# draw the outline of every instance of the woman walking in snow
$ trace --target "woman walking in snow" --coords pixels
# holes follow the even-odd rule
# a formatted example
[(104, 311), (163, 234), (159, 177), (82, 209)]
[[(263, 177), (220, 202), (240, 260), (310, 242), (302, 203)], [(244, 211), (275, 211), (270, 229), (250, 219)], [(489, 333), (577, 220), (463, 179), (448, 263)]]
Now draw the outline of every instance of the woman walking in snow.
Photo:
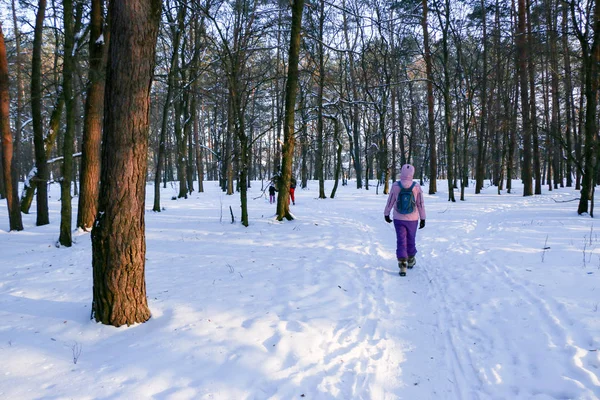
[(411, 164), (406, 164), (401, 167), (400, 180), (392, 185), (384, 212), (385, 221), (391, 223), (390, 213), (393, 208), (393, 220), (396, 233), (397, 243), (396, 253), (399, 265), (401, 276), (406, 276), (406, 267), (411, 268), (416, 264), (415, 256), (417, 252), (416, 247), (416, 231), (425, 227), (425, 222), (426, 216), (422, 189), (418, 183), (413, 181), (415, 169)]

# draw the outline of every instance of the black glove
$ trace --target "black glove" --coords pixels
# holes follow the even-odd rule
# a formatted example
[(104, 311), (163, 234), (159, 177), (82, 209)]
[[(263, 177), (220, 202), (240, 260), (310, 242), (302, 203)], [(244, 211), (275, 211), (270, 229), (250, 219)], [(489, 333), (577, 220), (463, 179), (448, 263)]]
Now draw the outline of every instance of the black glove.
[(389, 215), (385, 215), (385, 220), (387, 223), (391, 223), (392, 221), (392, 219), (390, 219)]
[(425, 227), (425, 220), (420, 220), (419, 230), (420, 229), (421, 229)]

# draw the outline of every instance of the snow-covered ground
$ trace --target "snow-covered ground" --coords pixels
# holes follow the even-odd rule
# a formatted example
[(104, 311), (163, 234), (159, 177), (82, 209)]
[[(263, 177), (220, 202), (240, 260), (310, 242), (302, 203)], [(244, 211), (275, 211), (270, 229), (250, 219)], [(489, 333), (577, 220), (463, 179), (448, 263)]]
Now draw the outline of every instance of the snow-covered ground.
[(205, 184), (207, 191), (185, 200), (171, 201), (175, 188), (162, 190), (164, 212), (152, 213), (152, 186), (148, 187), (146, 282), (152, 318), (146, 323), (117, 329), (90, 321), (92, 287), (90, 234), (76, 233), (73, 248), (57, 248), (60, 204), (58, 186), (51, 187), (51, 225), (35, 228), (35, 214), (24, 216), (25, 231), (9, 233), (5, 200), (0, 205), (0, 399), (416, 399), (600, 399), (600, 222), (576, 213), (576, 202), (560, 202), (580, 197), (574, 189), (564, 188), (525, 199), (518, 181), (515, 193), (498, 196), (493, 186), (476, 196), (469, 187), (466, 202), (447, 203), (446, 182), (438, 182), (439, 194), (424, 197), (428, 216), (426, 228), (418, 231), (417, 265), (404, 277), (398, 277), (393, 227), (382, 219), (386, 196), (355, 188), (353, 183), (339, 188), (336, 199), (317, 200), (317, 184), (311, 181), (309, 190), (298, 189), (293, 222), (274, 221), (275, 206), (260, 194), (259, 182), (250, 191), (250, 227), (230, 223), (229, 206), (239, 215), (239, 195), (224, 196), (213, 181)]

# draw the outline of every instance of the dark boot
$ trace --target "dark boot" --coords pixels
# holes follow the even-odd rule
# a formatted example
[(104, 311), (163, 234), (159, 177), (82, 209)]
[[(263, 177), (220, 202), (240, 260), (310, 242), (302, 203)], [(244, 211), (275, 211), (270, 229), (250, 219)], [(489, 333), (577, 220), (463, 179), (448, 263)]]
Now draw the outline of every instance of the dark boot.
[(407, 262), (408, 261), (404, 258), (402, 258), (398, 260), (398, 264), (400, 269), (400, 276), (406, 276)]
[(409, 269), (413, 268), (416, 263), (416, 259), (415, 256), (409, 256), (407, 262), (407, 266)]

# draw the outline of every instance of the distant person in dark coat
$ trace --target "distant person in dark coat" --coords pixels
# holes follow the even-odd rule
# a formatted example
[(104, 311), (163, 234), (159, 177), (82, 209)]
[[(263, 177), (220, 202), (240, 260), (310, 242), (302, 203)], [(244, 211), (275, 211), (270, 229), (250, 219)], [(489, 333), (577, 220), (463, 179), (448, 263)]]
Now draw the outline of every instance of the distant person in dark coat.
[(268, 189), (269, 189), (270, 203), (270, 204), (274, 204), (272, 203), (276, 202), (275, 195), (276, 191), (275, 184), (272, 182), (271, 182)]

